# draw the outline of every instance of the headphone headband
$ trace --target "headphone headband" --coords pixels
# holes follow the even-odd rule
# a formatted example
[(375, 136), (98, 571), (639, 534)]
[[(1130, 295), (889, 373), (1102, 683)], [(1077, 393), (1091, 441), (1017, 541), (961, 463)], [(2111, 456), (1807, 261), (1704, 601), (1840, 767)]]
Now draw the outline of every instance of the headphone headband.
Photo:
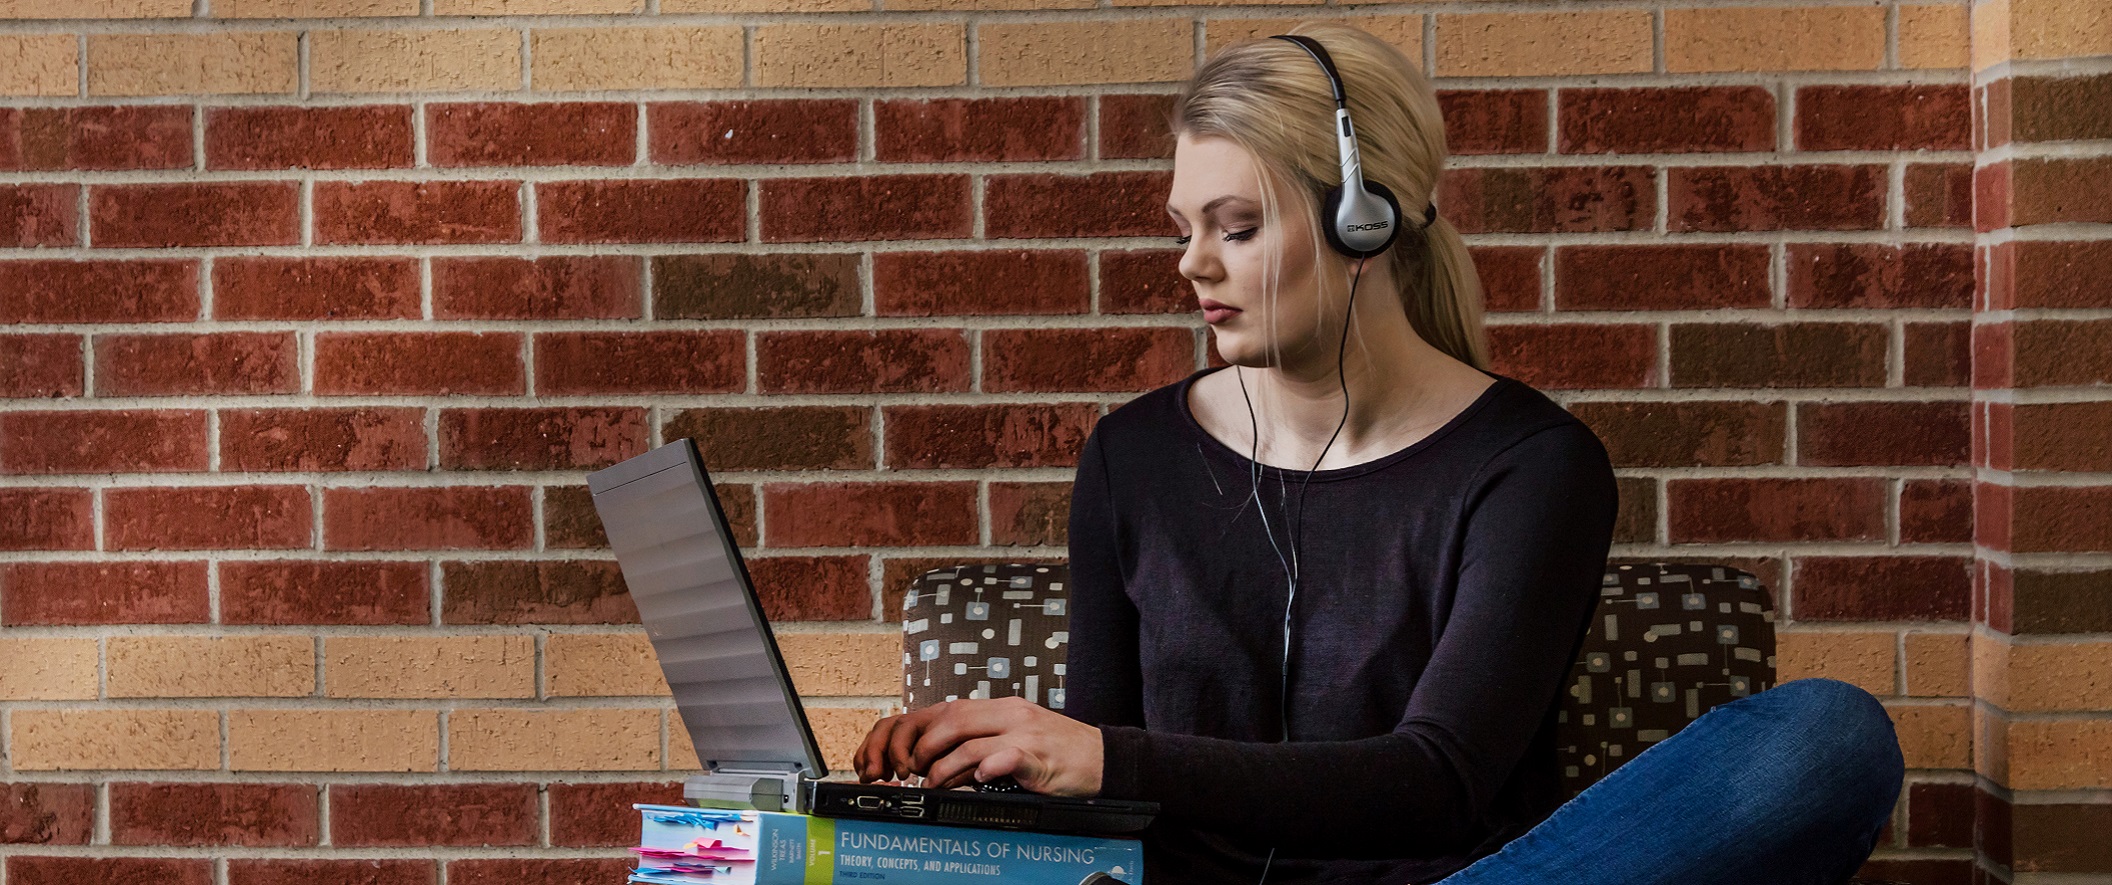
[(1347, 256), (1360, 259), (1374, 257), (1389, 247), (1398, 236), (1402, 218), (1398, 202), (1390, 190), (1376, 182), (1367, 182), (1362, 175), (1354, 128), (1348, 111), (1345, 88), (1330, 55), (1316, 39), (1302, 35), (1283, 34), (1271, 36), (1299, 45), (1318, 63), (1328, 78), (1335, 103), (1336, 135), (1342, 181), (1323, 195), (1321, 227), (1333, 249)]

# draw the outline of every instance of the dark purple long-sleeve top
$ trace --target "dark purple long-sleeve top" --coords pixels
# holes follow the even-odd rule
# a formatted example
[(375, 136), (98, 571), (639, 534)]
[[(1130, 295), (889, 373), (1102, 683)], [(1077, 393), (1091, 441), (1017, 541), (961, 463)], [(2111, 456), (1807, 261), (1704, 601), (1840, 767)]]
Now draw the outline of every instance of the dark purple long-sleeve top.
[[(1154, 885), (1256, 882), (1271, 847), (1277, 848), (1267, 882), (1427, 883), (1463, 868), (1540, 822), (1562, 802), (1554, 742), (1558, 695), (1596, 603), (1616, 517), (1616, 486), (1606, 449), (1586, 425), (1531, 386), (1502, 375), (1467, 408), (1424, 439), (1375, 461), (1314, 473), (1304, 499), (1288, 693), (1289, 742), (1281, 742), (1280, 687), (1288, 581), (1250, 496), (1252, 461), (1205, 433), (1187, 406), (1188, 388), (1213, 367), (1138, 397), (1104, 416), (1084, 444), (1075, 479), (1069, 529), (1071, 617), (1066, 714), (1102, 728), (1105, 759), (1101, 796), (1159, 801), (1162, 815), (1146, 833), (1146, 881)], [(1289, 521), (1305, 471), (1262, 465), (1259, 486), (1278, 545), (1290, 556)]]

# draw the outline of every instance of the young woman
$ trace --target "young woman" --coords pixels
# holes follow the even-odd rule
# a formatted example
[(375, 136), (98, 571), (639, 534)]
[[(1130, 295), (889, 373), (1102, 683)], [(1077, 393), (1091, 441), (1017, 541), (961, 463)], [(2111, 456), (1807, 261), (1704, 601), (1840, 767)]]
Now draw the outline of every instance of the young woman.
[(1553, 743), (1558, 696), (1595, 606), (1616, 516), (1616, 484), (1602, 441), (1542, 392), (1487, 368), (1479, 285), (1464, 242), (1429, 203), (1446, 154), (1439, 106), (1427, 81), (1390, 45), (1349, 26), (1305, 24), (1291, 30), (1323, 44), (1343, 80), (1366, 180), (1384, 183), (1405, 210), (1398, 238), (1376, 257), (1350, 258), (1323, 239), (1320, 194), (1341, 181), (1331, 84), (1314, 55), (1288, 40), (1260, 39), (1225, 47), (1181, 90), (1171, 125), (1177, 139), (1170, 212), (1216, 351), (1227, 363), (1133, 399), (1102, 419), (1084, 445), (1077, 468), (1069, 534), (1071, 615), (1066, 708), (1061, 714), (1018, 699), (952, 701), (880, 721), (858, 751), (864, 780), (917, 776), (941, 788), (1010, 776), (1034, 792), (1159, 801), (1163, 814), (1146, 834), (1147, 884), (1276, 882), (1401, 883), (1840, 883), (1863, 862), (1896, 803), (1904, 767), (1889, 718), (1873, 696), (1836, 679), (1800, 679), (1718, 707), (1564, 803)]

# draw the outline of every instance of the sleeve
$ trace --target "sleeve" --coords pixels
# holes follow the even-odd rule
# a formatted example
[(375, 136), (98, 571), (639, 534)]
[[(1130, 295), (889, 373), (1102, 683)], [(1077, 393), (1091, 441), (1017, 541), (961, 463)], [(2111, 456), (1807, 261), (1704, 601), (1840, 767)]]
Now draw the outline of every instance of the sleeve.
[[(1536, 431), (1494, 456), (1477, 475), (1461, 505), (1462, 548), (1456, 595), (1433, 653), (1394, 732), (1356, 741), (1251, 743), (1117, 727), (1103, 729), (1108, 761), (1102, 796), (1159, 801), (1163, 814), (1205, 829), (1266, 844), (1297, 844), (1309, 852), (1358, 857), (1445, 850), (1472, 832), (1514, 770), (1559, 694), (1596, 603), (1616, 517), (1617, 493), (1609, 458), (1598, 438), (1579, 422)], [(1280, 809), (1278, 814), (1254, 815), (1256, 807)]]
[(1067, 533), (1070, 601), (1069, 635), (1064, 682), (1066, 716), (1090, 724), (1140, 727), (1144, 724), (1138, 644), (1138, 613), (1126, 592), (1116, 539), (1117, 532), (1101, 432), (1097, 424), (1082, 448), (1074, 478)]

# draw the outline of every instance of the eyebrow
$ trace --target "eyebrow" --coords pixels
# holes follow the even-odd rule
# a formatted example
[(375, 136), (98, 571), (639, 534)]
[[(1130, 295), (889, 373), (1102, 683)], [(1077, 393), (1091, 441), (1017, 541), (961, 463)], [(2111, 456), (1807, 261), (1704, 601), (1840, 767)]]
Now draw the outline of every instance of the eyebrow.
[[(1241, 196), (1232, 194), (1225, 194), (1211, 200), (1203, 206), (1201, 213), (1207, 215), (1220, 205), (1230, 201), (1235, 201), (1247, 203), (1252, 203), (1253, 201)], [(1169, 203), (1165, 207), (1168, 214), (1177, 214), (1175, 207)]]

